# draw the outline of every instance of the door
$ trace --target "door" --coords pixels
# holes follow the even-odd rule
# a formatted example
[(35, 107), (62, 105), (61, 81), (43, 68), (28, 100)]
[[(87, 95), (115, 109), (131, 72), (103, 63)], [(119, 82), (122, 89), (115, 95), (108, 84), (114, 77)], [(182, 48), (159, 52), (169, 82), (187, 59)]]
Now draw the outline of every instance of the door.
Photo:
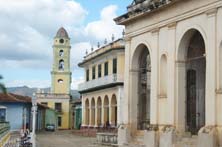
[(197, 130), (196, 120), (197, 118), (196, 113), (197, 115), (196, 110), (196, 101), (197, 103), (196, 98), (196, 71), (194, 70), (188, 70), (187, 73), (187, 120), (186, 118), (187, 122), (187, 131), (191, 132), (192, 134), (196, 134), (198, 129)]

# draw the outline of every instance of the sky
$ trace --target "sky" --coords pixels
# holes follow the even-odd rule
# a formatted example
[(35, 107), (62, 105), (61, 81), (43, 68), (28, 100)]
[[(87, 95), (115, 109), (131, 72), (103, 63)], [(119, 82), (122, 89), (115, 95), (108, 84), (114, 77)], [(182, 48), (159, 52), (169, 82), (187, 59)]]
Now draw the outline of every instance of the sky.
[(67, 31), (71, 40), (71, 55), (72, 89), (77, 89), (79, 83), (84, 82), (84, 73), (83, 69), (78, 67), (77, 64), (82, 61), (87, 48), (89, 53), (92, 45), (95, 49), (97, 42), (103, 43), (106, 37), (109, 42), (113, 33), (116, 39), (122, 36), (123, 26), (116, 25), (112, 18), (114, 18), (125, 13), (126, 12), (126, 8), (133, 0), (18, 0), (0, 0), (0, 70), (0, 74), (4, 78), (2, 82), (8, 87), (25, 86), (43, 88), (51, 86), (51, 76), (50, 74), (53, 60), (52, 55), (53, 51), (52, 47), (53, 39), (57, 31), (60, 27), (64, 27)]

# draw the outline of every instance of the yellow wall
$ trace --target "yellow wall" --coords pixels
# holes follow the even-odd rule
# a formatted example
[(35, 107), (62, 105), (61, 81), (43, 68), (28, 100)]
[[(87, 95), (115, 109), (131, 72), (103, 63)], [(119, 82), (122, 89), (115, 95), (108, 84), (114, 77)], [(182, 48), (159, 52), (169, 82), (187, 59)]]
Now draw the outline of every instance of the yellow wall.
[[(98, 62), (92, 62), (94, 63), (90, 64), (86, 67), (85, 68), (85, 81), (86, 79), (86, 72), (88, 68), (89, 70), (89, 80), (92, 80), (92, 70), (95, 65), (96, 68), (96, 79), (98, 79), (98, 66), (100, 63), (102, 68), (101, 70), (102, 74), (101, 74), (102, 76), (100, 77), (104, 77), (104, 65), (107, 61), (108, 63), (108, 75), (112, 75), (113, 73), (113, 59), (116, 58), (117, 58), (117, 74), (124, 76), (124, 70), (125, 58), (124, 53), (119, 54), (115, 53), (112, 53), (108, 54), (112, 56), (108, 57), (104, 57), (107, 58), (105, 61), (104, 58), (103, 56), (102, 56), (97, 59), (98, 61)], [(103, 62), (99, 62), (99, 61), (99, 60), (103, 60)]]
[(60, 100), (56, 99), (54, 100), (52, 99), (39, 99), (38, 102), (46, 102), (48, 103), (48, 107), (53, 108), (51, 109), (55, 109), (55, 103), (62, 103), (62, 113), (57, 113), (59, 114), (57, 115), (62, 117), (62, 126), (57, 128), (60, 129), (68, 129), (70, 128), (69, 119), (70, 115), (69, 112), (70, 108), (69, 99), (58, 99)]
[[(70, 76), (72, 75), (66, 74), (54, 74), (52, 77), (53, 82), (54, 84), (53, 83), (54, 87), (53, 85), (54, 91), (53, 89), (54, 93), (65, 94), (69, 94), (70, 92), (70, 88), (71, 80)], [(58, 83), (58, 80), (61, 79), (63, 80), (63, 83)]]

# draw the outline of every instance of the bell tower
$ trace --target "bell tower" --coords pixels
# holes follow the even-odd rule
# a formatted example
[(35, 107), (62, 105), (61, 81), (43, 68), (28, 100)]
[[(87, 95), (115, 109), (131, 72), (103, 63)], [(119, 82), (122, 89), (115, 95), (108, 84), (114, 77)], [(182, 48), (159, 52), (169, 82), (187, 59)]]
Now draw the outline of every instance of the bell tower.
[(53, 49), (53, 64), (51, 74), (51, 92), (54, 94), (70, 94), (71, 80), (71, 74), (72, 74), (70, 70), (70, 50), (71, 48), (70, 43), (70, 39), (66, 30), (62, 27), (61, 27), (54, 38)]

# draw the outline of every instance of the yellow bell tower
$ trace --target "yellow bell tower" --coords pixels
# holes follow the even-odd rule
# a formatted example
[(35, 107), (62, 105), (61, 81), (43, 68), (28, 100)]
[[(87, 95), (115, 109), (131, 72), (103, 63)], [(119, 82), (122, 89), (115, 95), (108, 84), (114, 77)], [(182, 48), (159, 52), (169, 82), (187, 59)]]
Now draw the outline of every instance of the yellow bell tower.
[(70, 94), (71, 80), (71, 74), (72, 74), (70, 70), (70, 50), (71, 48), (70, 43), (70, 39), (66, 30), (62, 27), (61, 27), (54, 38), (53, 51), (53, 65), (51, 73), (51, 92), (54, 94)]

